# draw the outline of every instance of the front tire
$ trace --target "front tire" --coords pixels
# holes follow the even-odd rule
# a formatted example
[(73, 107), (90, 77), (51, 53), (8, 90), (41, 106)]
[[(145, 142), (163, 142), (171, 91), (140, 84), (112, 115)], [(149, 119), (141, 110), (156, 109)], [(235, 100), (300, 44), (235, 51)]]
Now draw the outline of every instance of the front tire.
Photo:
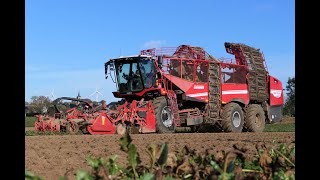
[(175, 132), (175, 128), (173, 120), (173, 116), (171, 112), (171, 109), (166, 97), (162, 96), (160, 97), (158, 97), (153, 100), (153, 104), (156, 121), (156, 131), (159, 133), (173, 133)]
[(236, 103), (231, 102), (231, 103), (228, 104), (224, 106), (221, 116), (223, 120), (221, 122), (222, 128), (224, 131), (225, 132), (242, 132), (243, 127), (244, 123), (244, 117), (243, 112), (241, 107)]
[(263, 132), (265, 127), (265, 113), (263, 109), (260, 105), (256, 104), (250, 104), (247, 109), (245, 123), (245, 128), (250, 132)]

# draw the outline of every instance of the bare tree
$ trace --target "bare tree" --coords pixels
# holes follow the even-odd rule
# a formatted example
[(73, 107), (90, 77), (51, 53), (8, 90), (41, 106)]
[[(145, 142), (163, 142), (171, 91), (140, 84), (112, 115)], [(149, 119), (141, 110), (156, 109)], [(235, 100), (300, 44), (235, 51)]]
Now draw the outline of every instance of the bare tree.
[(48, 109), (51, 104), (51, 101), (48, 97), (44, 96), (32, 96), (31, 99), (31, 103), (29, 104), (29, 108), (31, 112), (38, 113), (46, 113)]

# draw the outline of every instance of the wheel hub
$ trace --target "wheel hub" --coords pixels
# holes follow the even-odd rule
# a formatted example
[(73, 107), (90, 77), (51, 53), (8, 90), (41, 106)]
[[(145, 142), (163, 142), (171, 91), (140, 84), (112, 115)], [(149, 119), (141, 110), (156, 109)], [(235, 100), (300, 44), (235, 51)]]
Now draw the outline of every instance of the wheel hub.
[(172, 113), (171, 112), (171, 108), (169, 106), (165, 106), (162, 110), (161, 114), (161, 118), (162, 122), (163, 123), (165, 127), (171, 127), (173, 123)]
[(262, 122), (261, 123), (260, 116), (259, 114), (256, 114), (255, 123), (257, 127), (260, 127)]
[(232, 123), (236, 128), (240, 126), (241, 122), (241, 117), (239, 112), (237, 111), (233, 113), (232, 118)]

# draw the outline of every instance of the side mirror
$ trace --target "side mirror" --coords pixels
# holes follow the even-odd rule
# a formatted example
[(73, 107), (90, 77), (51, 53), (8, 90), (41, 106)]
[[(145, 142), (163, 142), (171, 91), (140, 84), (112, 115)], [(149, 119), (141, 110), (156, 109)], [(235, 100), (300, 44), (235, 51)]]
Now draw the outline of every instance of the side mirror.
[(107, 72), (108, 74), (108, 68), (109, 62), (108, 62), (106, 63), (105, 64), (105, 79), (109, 78), (108, 77)]

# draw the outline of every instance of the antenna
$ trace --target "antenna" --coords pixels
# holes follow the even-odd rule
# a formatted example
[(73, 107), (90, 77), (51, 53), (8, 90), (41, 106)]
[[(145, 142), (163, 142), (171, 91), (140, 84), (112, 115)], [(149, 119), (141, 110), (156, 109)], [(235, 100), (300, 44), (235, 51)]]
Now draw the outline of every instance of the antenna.
[(96, 87), (96, 90), (90, 95), (88, 96), (92, 97), (90, 96), (96, 95), (96, 102), (98, 102), (98, 99), (99, 95), (103, 97), (103, 94), (98, 91)]

